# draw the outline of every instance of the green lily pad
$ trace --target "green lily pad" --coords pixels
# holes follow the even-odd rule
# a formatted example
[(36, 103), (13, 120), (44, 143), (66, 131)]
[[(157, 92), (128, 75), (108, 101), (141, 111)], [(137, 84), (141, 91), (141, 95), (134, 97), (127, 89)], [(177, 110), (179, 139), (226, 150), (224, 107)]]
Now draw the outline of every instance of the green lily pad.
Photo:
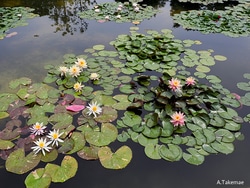
[(17, 88), (19, 85), (28, 85), (32, 83), (30, 82), (32, 82), (30, 78), (23, 77), (18, 79), (17, 79), (10, 82), (9, 85), (10, 88), (13, 89)]
[(72, 157), (67, 155), (67, 156), (64, 157), (61, 163), (61, 166), (56, 165), (54, 164), (48, 163), (45, 167), (45, 173), (50, 175), (52, 179), (52, 182), (64, 182), (71, 178), (75, 176), (76, 173), (78, 168), (78, 164), (75, 158)]
[(118, 149), (114, 154), (109, 147), (106, 146), (99, 149), (98, 154), (102, 166), (108, 169), (122, 169), (126, 167), (130, 162), (132, 158), (132, 150), (127, 146), (123, 146)]
[(159, 151), (160, 145), (148, 144), (147, 146), (146, 144), (144, 151), (147, 157), (149, 157), (149, 158), (157, 160), (157, 159), (161, 159), (161, 157), (159, 153)]
[(118, 134), (118, 130), (117, 129), (113, 124), (109, 123), (102, 123), (100, 132), (98, 131), (93, 130), (85, 132), (85, 136), (86, 140), (89, 144), (91, 144), (95, 146), (104, 146), (108, 145), (112, 142), (115, 141)]
[(40, 188), (49, 188), (49, 187), (51, 183), (52, 179), (49, 174), (47, 174), (45, 173), (45, 169), (43, 168), (39, 168), (33, 171), (26, 177), (25, 182), (26, 187), (29, 188), (39, 187)]
[(7, 140), (1, 140), (0, 138), (0, 149), (2, 150), (6, 150), (10, 149), (16, 145), (12, 142)]
[(40, 154), (34, 155), (33, 151), (26, 156), (25, 157), (25, 153), (24, 148), (19, 148), (10, 154), (6, 161), (6, 170), (13, 173), (19, 174), (23, 174), (31, 170), (39, 164), (41, 157), (41, 155)]
[(196, 149), (192, 148), (188, 148), (187, 151), (190, 153), (185, 153), (184, 151), (183, 155), (183, 159), (187, 162), (194, 165), (199, 165), (203, 163), (205, 159), (205, 157), (199, 153)]
[(88, 147), (89, 146), (84, 146), (82, 150), (81, 148), (81, 150), (77, 152), (77, 155), (83, 159), (88, 160), (96, 160), (100, 157), (98, 157), (98, 153), (99, 147), (92, 146)]
[(5, 119), (3, 118), (9, 117), (9, 114), (6, 112), (0, 112), (0, 119)]
[(96, 121), (102, 123), (108, 122), (112, 122), (117, 119), (118, 115), (117, 111), (113, 108), (111, 107), (106, 106), (102, 107), (102, 114), (101, 114), (95, 118)]
[(161, 145), (159, 149), (159, 153), (162, 158), (169, 161), (179, 161), (182, 157), (182, 150), (178, 145), (172, 144), (167, 144), (167, 146), (165, 145)]

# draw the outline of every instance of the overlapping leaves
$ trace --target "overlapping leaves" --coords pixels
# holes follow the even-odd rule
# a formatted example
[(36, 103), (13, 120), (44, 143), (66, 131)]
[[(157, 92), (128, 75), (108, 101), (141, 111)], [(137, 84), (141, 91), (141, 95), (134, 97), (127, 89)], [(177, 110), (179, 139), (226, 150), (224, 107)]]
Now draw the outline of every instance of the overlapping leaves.
[(182, 26), (183, 28), (188, 29), (197, 30), (203, 33), (221, 33), (233, 37), (245, 36), (249, 36), (250, 32), (250, 27), (249, 23), (250, 19), (249, 6), (249, 2), (244, 4), (240, 4), (236, 6), (232, 7), (226, 7), (226, 10), (210, 11), (212, 10), (196, 10), (184, 11), (179, 14), (175, 14), (173, 17), (174, 21)]
[(6, 35), (9, 30), (9, 29), (14, 28), (20, 26), (25, 26), (29, 23), (26, 22), (27, 19), (37, 16), (36, 14), (32, 13), (33, 9), (26, 7), (0, 7), (0, 18), (1, 22), (0, 27), (0, 39), (3, 39)]

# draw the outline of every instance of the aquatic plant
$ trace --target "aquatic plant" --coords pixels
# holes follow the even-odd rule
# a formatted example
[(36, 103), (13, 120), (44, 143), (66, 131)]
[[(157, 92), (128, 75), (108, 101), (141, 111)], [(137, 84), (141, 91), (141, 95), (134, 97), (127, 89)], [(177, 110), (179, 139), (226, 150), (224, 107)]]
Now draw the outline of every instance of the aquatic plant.
[(33, 18), (39, 15), (32, 13), (33, 9), (26, 7), (0, 7), (0, 18), (1, 22), (0, 27), (0, 39), (2, 39), (5, 37), (9, 37), (13, 36), (18, 33), (9, 33), (8, 35), (8, 31), (12, 28), (14, 28), (20, 26), (25, 26), (29, 24), (25, 21), (28, 19)]
[(228, 36), (234, 37), (245, 36), (249, 36), (250, 32), (250, 28), (249, 21), (250, 23), (249, 8), (250, 6), (248, 2), (243, 4), (238, 4), (237, 6), (229, 7), (225, 7), (226, 10), (219, 10), (215, 11), (209, 10), (197, 10), (183, 11), (179, 14), (176, 14), (173, 16), (174, 22), (180, 24), (184, 29), (188, 29), (197, 30), (201, 32), (206, 34), (211, 33), (221, 33)]
[(114, 21), (118, 23), (127, 22), (132, 22), (136, 24), (138, 24), (145, 19), (149, 19), (153, 16), (159, 11), (151, 6), (141, 6), (140, 3), (142, 1), (135, 1), (131, 0), (123, 3), (119, 2), (109, 2), (97, 5), (95, 5), (92, 9), (82, 12), (78, 13), (81, 18), (92, 19), (98, 20), (98, 22), (101, 22)]
[[(0, 93), (0, 118), (6, 126), (0, 132), (0, 157), (6, 161), (6, 171), (18, 174), (23, 174), (33, 170), (26, 178), (25, 183), (27, 187), (47, 187), (53, 182), (63, 182), (71, 178), (76, 174), (78, 166), (77, 159), (70, 155), (74, 154), (86, 160), (99, 160), (102, 166), (109, 169), (121, 169), (126, 167), (132, 159), (132, 150), (127, 146), (123, 145), (117, 149), (111, 150), (109, 145), (116, 141), (125, 142), (129, 139), (143, 146), (147, 156), (152, 159), (163, 159), (169, 161), (178, 161), (182, 159), (191, 164), (198, 165), (203, 163), (207, 155), (220, 153), (227, 154), (233, 152), (235, 139), (241, 140), (243, 136), (240, 131), (242, 120), (235, 109), (242, 105), (235, 95), (221, 85), (221, 81), (216, 75), (206, 75), (210, 70), (209, 66), (213, 66), (218, 61), (225, 61), (226, 57), (219, 55), (213, 55), (213, 50), (204, 50), (196, 51), (190, 48), (193, 44), (202, 44), (198, 41), (175, 39), (170, 30), (164, 28), (161, 32), (149, 30), (145, 35), (136, 31), (140, 28), (131, 27), (131, 35), (120, 35), (114, 40), (109, 43), (115, 47), (115, 50), (106, 50), (104, 45), (99, 44), (85, 50), (83, 55), (64, 54), (64, 61), (59, 66), (45, 65), (48, 72), (43, 83), (33, 83), (31, 79), (25, 77), (11, 81), (9, 85), (13, 93)], [(52, 163), (59, 155), (65, 155), (60, 166)], [(34, 169), (41, 161), (46, 162), (45, 167)], [(193, 76), (189, 69), (195, 69)]]

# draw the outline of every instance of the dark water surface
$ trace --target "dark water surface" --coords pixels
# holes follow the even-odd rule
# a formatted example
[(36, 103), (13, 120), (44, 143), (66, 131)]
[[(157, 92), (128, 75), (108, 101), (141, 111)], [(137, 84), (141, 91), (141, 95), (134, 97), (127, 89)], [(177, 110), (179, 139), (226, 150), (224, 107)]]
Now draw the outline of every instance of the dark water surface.
[[(46, 73), (43, 67), (48, 64), (59, 65), (62, 61), (63, 55), (67, 53), (73, 53), (77, 55), (83, 54), (84, 49), (89, 48), (97, 44), (105, 44), (108, 48), (112, 48), (108, 43), (121, 34), (128, 34), (130, 26), (135, 26), (131, 23), (116, 24), (112, 23), (98, 23), (92, 20), (81, 20), (75, 13), (93, 4), (106, 2), (108, 1), (91, 1), (87, 2), (76, 0), (0, 0), (0, 6), (27, 6), (35, 8), (35, 12), (41, 16), (28, 21), (28, 26), (11, 29), (10, 32), (19, 32), (16, 36), (0, 40), (0, 92), (4, 92), (8, 91), (7, 83), (11, 80), (24, 76), (29, 77), (36, 81), (42, 81)], [(188, 164), (183, 160), (173, 163), (161, 160), (151, 160), (144, 155), (143, 147), (133, 143), (127, 143), (133, 149), (133, 159), (129, 166), (123, 170), (116, 171), (104, 169), (98, 161), (88, 161), (80, 160), (78, 172), (75, 177), (61, 184), (52, 183), (51, 188), (66, 188), (70, 187), (79, 188), (125, 188), (218, 188), (216, 187), (245, 188), (250, 187), (250, 125), (246, 123), (242, 127), (242, 131), (245, 136), (245, 141), (235, 141), (235, 150), (232, 154), (226, 155), (219, 154), (206, 157), (205, 162), (199, 166), (193, 166)], [(175, 2), (161, 1), (151, 1), (151, 5), (159, 8), (161, 12), (151, 19), (143, 21), (139, 26), (141, 32), (145, 32), (147, 29), (160, 30), (165, 28), (173, 30), (174, 37), (182, 40), (186, 39), (199, 40), (203, 43), (193, 48), (196, 50), (202, 50), (213, 49), (216, 54), (223, 55), (229, 58), (224, 62), (218, 62), (215, 66), (211, 67), (211, 74), (219, 76), (222, 80), (222, 85), (226, 88), (235, 93), (243, 94), (243, 92), (237, 88), (236, 84), (241, 81), (245, 81), (243, 77), (243, 73), (250, 73), (250, 37), (231, 38), (220, 34), (202, 34), (196, 31), (185, 31), (181, 27), (175, 28), (171, 17), (172, 12), (177, 12), (181, 9), (199, 8), (199, 6), (193, 5), (192, 6)], [(17, 175), (9, 173), (4, 169), (0, 169), (0, 187), (19, 188), (25, 187), (24, 182), (25, 176)], [(219, 180), (244, 181), (244, 185), (215, 185)], [(242, 116), (248, 114), (250, 109), (245, 107), (237, 112)]]

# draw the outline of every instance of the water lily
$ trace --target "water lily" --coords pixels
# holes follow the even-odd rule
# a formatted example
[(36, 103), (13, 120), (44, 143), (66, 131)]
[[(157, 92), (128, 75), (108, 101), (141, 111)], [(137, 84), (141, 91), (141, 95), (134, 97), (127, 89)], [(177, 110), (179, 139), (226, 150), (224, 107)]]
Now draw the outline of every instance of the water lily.
[(133, 3), (132, 5), (133, 7), (137, 7), (139, 5), (137, 3)]
[(102, 108), (99, 106), (101, 105), (96, 103), (98, 102), (93, 102), (88, 105), (90, 106), (87, 106), (88, 110), (87, 114), (89, 115), (93, 114), (95, 118), (96, 116), (97, 118), (97, 114), (100, 114), (102, 112)]
[(191, 85), (195, 85), (195, 83), (196, 83), (194, 78), (193, 77), (189, 77), (186, 79), (186, 83), (189, 87)]
[(36, 141), (33, 142), (37, 145), (30, 148), (35, 152), (36, 155), (40, 150), (44, 156), (45, 155), (45, 151), (50, 152), (50, 148), (51, 150), (52, 148), (48, 146), (51, 144), (51, 141), (49, 141), (47, 142), (46, 138), (42, 139), (44, 138), (40, 138)]
[(84, 86), (85, 85), (80, 84), (82, 83), (76, 82), (78, 83), (75, 83), (73, 87), (76, 92), (77, 92), (81, 91)]
[(116, 18), (119, 19), (121, 18), (121, 15), (117, 15)]
[(60, 66), (59, 68), (60, 74), (61, 76), (65, 76), (69, 70), (66, 66)]
[(61, 138), (60, 140), (60, 136), (65, 133), (62, 133), (64, 132), (59, 133), (59, 130), (55, 130), (55, 128), (52, 132), (51, 130), (47, 136), (50, 140), (51, 142), (52, 140), (52, 147), (55, 143), (57, 147), (59, 142), (64, 142)]
[(100, 9), (95, 9), (95, 12), (99, 13), (100, 11)]
[(110, 18), (107, 14), (107, 16), (105, 16), (105, 20), (110, 20)]
[(75, 62), (76, 65), (80, 67), (80, 69), (87, 68), (87, 64), (86, 60), (82, 58), (78, 58), (77, 61), (78, 62)]
[(98, 80), (100, 76), (98, 73), (91, 73), (90, 78), (92, 80)]
[(185, 125), (185, 117), (184, 113), (179, 112), (175, 112), (171, 117), (172, 119), (170, 121), (174, 126), (178, 126), (178, 125), (182, 126)]
[(40, 135), (44, 134), (46, 126), (43, 125), (43, 123), (36, 122), (30, 129), (31, 133), (35, 135)]
[(135, 12), (139, 12), (140, 8), (139, 10), (139, 7), (135, 7), (134, 10)]
[(80, 71), (81, 72), (79, 67), (75, 65), (74, 64), (71, 68), (70, 66), (69, 73), (72, 77), (76, 77), (80, 75)]
[(169, 87), (171, 90), (177, 92), (175, 91), (180, 92), (181, 90), (182, 84), (181, 86), (180, 80), (176, 79), (177, 78), (172, 78), (169, 82)]

